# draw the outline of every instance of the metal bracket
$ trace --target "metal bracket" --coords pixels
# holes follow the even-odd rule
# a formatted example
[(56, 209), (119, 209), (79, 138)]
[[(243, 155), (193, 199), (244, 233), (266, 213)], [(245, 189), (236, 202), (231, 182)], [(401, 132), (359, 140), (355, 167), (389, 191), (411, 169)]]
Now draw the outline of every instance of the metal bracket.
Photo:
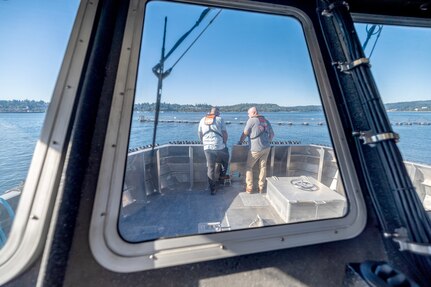
[(407, 236), (407, 230), (404, 228), (398, 228), (400, 229), (395, 229), (395, 233), (394, 234), (384, 233), (384, 237), (388, 238), (392, 238), (393, 240), (399, 244), (399, 250), (402, 251), (408, 251), (417, 254), (430, 256), (431, 254), (431, 245), (429, 244), (419, 243), (413, 242), (409, 242)]
[(370, 131), (354, 132), (351, 134), (354, 136), (359, 136), (359, 139), (363, 141), (363, 144), (367, 144), (371, 146), (373, 146), (377, 143), (388, 140), (395, 140), (395, 142), (398, 142), (400, 138), (399, 134), (391, 132), (386, 133), (374, 134), (373, 134), (371, 130)]
[(321, 16), (329, 17), (333, 16), (333, 11), (335, 7), (339, 6), (343, 6), (347, 7), (347, 11), (348, 10), (350, 9), (348, 3), (345, 1), (341, 2), (335, 2), (328, 5), (328, 8), (324, 9), (321, 14), (323, 15)]
[(431, 256), (431, 245), (429, 244), (423, 244), (405, 241), (406, 240), (396, 239), (394, 238), (393, 240), (398, 243), (400, 247), (400, 251), (409, 251), (416, 254), (426, 255)]
[(349, 71), (358, 66), (364, 64), (369, 65), (369, 59), (367, 58), (360, 58), (356, 60), (353, 60), (355, 61), (349, 63), (345, 62), (334, 62), (331, 64), (336, 65), (337, 65), (337, 67), (340, 71), (345, 73), (349, 73)]

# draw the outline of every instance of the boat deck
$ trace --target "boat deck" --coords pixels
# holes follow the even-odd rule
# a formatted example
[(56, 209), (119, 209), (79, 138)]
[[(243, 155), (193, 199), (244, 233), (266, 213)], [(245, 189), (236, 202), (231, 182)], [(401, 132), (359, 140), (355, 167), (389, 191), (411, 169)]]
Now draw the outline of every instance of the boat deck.
[(161, 193), (156, 192), (147, 197), (147, 201), (144, 207), (136, 213), (122, 218), (119, 225), (120, 232), (125, 239), (132, 242), (144, 241), (154, 239), (181, 236), (199, 233), (215, 232), (285, 223), (266, 198), (266, 193), (260, 194), (256, 192), (251, 194), (245, 193), (245, 186), (243, 182), (234, 180), (230, 183), (220, 185), (216, 194), (212, 195), (205, 184), (196, 185), (191, 189), (185, 185), (179, 185), (174, 188), (166, 189)]
[[(331, 148), (316, 145), (282, 144), (272, 146), (267, 167), (269, 194), (246, 194), (244, 174), (248, 150), (246, 146), (235, 145), (232, 150), (229, 167), (232, 178), (231, 184), (220, 185), (216, 195), (211, 195), (207, 187), (206, 160), (201, 144), (169, 144), (157, 147), (153, 150), (148, 147), (129, 152), (123, 194), (123, 201), (118, 229), (125, 240), (132, 242), (138, 242), (157, 239), (233, 230), (342, 217), (346, 214), (348, 207), (334, 152)], [(409, 163), (406, 166), (422, 202), (429, 194), (429, 179), (431, 175), (430, 167)], [(319, 187), (316, 191), (293, 186), (292, 181), (303, 178), (307, 179), (301, 184), (308, 183)], [(257, 173), (253, 178), (257, 181)]]

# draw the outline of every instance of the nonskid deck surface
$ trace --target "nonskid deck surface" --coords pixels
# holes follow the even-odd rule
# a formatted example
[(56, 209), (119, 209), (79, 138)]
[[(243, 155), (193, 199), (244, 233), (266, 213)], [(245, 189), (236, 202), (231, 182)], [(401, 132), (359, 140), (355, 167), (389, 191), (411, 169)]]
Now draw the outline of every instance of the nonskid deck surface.
[(120, 219), (119, 230), (124, 239), (133, 242), (162, 238), (188, 235), (202, 233), (225, 231), (285, 223), (280, 217), (266, 198), (266, 193), (261, 194), (257, 193), (247, 194), (243, 183), (238, 181), (225, 185), (221, 183), (216, 194), (212, 196), (206, 185), (202, 184), (191, 189), (185, 185), (180, 185), (170, 189), (166, 189), (161, 193), (155, 193), (147, 197), (147, 202), (141, 210), (134, 214)]

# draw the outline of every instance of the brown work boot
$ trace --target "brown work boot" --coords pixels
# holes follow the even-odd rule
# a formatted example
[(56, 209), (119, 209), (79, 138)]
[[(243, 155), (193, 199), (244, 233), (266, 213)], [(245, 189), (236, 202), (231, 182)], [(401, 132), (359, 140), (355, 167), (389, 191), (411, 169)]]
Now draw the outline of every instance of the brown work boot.
[(246, 193), (251, 194), (253, 190), (251, 189), (253, 188), (246, 188)]

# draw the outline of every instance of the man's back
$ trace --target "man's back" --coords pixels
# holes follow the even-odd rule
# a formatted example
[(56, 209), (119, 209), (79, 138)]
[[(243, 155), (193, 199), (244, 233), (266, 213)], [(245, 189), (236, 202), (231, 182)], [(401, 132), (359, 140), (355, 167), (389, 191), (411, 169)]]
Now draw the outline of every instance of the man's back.
[(205, 149), (218, 150), (222, 149), (226, 146), (223, 141), (223, 132), (227, 130), (223, 119), (218, 116), (214, 116), (212, 120), (207, 116), (202, 118), (199, 124), (199, 133), (202, 133), (202, 141)]
[(263, 116), (256, 116), (251, 118), (246, 122), (245, 130), (249, 130), (250, 146), (251, 151), (255, 152), (260, 151), (270, 146), (271, 134), (273, 133), (271, 125)]

